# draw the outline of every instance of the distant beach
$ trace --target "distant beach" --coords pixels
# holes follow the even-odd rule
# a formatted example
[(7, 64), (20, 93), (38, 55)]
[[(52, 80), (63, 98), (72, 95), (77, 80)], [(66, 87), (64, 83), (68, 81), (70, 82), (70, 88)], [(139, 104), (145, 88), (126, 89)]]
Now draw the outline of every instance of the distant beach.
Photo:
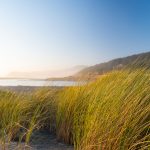
[[(33, 92), (39, 89), (44, 88), (46, 87), (42, 86), (44, 87), (38, 86), (0, 86), (0, 90), (5, 90), (6, 92), (6, 90), (14, 92)], [(63, 87), (55, 86), (49, 86), (46, 88), (51, 88), (49, 89), (54, 88), (60, 89), (64, 87), (62, 86)]]

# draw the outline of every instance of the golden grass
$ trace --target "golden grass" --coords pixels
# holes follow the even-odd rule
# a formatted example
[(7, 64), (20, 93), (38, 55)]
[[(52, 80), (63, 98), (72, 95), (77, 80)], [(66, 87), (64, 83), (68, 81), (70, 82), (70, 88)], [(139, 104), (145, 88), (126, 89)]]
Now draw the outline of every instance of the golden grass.
[(148, 149), (150, 146), (150, 72), (143, 70), (137, 70), (133, 72), (126, 70), (122, 71), (116, 71), (108, 74), (102, 77), (95, 82), (85, 86), (81, 87), (73, 87), (65, 89), (62, 93), (60, 93), (57, 118), (57, 132), (58, 138), (62, 139), (66, 142), (74, 144), (76, 150), (115, 150), (138, 149)]
[(77, 150), (137, 150), (139, 149), (146, 150), (150, 148), (150, 73), (148, 70), (140, 69), (132, 71), (130, 70), (114, 71), (103, 76), (94, 82), (82, 86), (68, 87), (61, 90), (51, 89), (44, 88), (36, 92), (29, 94), (18, 94), (10, 92), (0, 92), (0, 149), (7, 149), (7, 144), (9, 144), (11, 140), (18, 138), (18, 142), (25, 141), (27, 145), (30, 141), (31, 136), (34, 130), (45, 128), (56, 133), (58, 140), (62, 140), (66, 143), (74, 144), (74, 148)]
[(44, 128), (48, 128), (50, 131), (52, 123), (57, 122), (55, 121), (56, 103), (56, 98), (54, 101), (54, 96), (57, 92), (53, 90), (49, 90), (44, 88), (34, 93), (28, 95), (24, 94), (17, 94), (9, 92), (1, 92), (0, 95), (0, 149), (5, 149), (9, 145), (10, 141), (17, 138), (18, 142), (25, 141), (27, 145), (28, 144), (33, 131), (36, 129)]

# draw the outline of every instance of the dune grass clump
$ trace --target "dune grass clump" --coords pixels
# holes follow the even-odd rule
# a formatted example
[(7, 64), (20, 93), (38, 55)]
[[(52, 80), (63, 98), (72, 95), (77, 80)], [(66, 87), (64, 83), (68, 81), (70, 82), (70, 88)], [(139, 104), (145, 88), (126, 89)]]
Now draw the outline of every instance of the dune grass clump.
[(55, 122), (56, 110), (56, 99), (53, 98), (57, 95), (57, 91), (52, 89), (42, 88), (44, 89), (42, 89), (30, 94), (21, 94), (9, 92), (0, 92), (0, 149), (8, 149), (10, 142), (15, 140), (16, 142), (21, 143), (23, 140), (27, 145), (29, 142), (34, 130), (38, 130), (42, 128), (47, 128), (48, 130), (52, 130), (53, 124)]
[(96, 81), (87, 85), (80, 87), (73, 87), (67, 88), (62, 91), (59, 96), (59, 100), (57, 116), (57, 134), (58, 138), (68, 143), (74, 144), (75, 149), (80, 150), (127, 150), (146, 149), (150, 148), (150, 72), (145, 70), (138, 70), (133, 71), (129, 70), (116, 71), (107, 74), (100, 78)]
[[(34, 108), (37, 108), (39, 112), (39, 116), (38, 118), (36, 114), (35, 116), (37, 117), (38, 124), (38, 128), (46, 128), (50, 131), (54, 132), (54, 131), (56, 128), (56, 117), (57, 107), (57, 103), (58, 103), (56, 98), (58, 93), (58, 90), (56, 89), (43, 88), (32, 94), (32, 96), (31, 101), (28, 103), (32, 103), (29, 105), (31, 105), (30, 110), (27, 111), (29, 112), (33, 112), (31, 111), (36, 109)], [(33, 113), (31, 113), (31, 116), (33, 116)]]
[(0, 147), (1, 149), (5, 149), (5, 147), (9, 145), (10, 141), (14, 138), (19, 131), (22, 126), (24, 122), (27, 118), (26, 111), (27, 107), (26, 106), (26, 101), (23, 96), (19, 96), (14, 93), (10, 92), (5, 92), (1, 91), (0, 94)]

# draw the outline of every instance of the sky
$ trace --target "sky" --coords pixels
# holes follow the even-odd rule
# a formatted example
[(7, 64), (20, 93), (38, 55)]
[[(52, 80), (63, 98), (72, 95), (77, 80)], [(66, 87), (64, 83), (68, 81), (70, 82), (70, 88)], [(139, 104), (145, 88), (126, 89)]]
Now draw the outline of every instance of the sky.
[(146, 0), (12, 0), (0, 0), (0, 77), (5, 76), (9, 73), (15, 71), (28, 72), (32, 71), (53, 70), (58, 70), (79, 65), (86, 65), (88, 66), (107, 61), (114, 58), (127, 56), (132, 54), (150, 51), (150, 1)]

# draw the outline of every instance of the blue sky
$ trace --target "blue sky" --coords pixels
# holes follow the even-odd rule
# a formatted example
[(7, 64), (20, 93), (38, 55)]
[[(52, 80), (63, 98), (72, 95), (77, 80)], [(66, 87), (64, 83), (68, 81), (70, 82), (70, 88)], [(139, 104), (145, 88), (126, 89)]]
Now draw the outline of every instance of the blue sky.
[(147, 0), (73, 0), (7, 0), (0, 0), (0, 72), (0, 76), (3, 76), (12, 71), (28, 71), (51, 70), (58, 70), (63, 68), (67, 68), (78, 65), (92, 65), (115, 58), (143, 52), (150, 51), (150, 2)]

